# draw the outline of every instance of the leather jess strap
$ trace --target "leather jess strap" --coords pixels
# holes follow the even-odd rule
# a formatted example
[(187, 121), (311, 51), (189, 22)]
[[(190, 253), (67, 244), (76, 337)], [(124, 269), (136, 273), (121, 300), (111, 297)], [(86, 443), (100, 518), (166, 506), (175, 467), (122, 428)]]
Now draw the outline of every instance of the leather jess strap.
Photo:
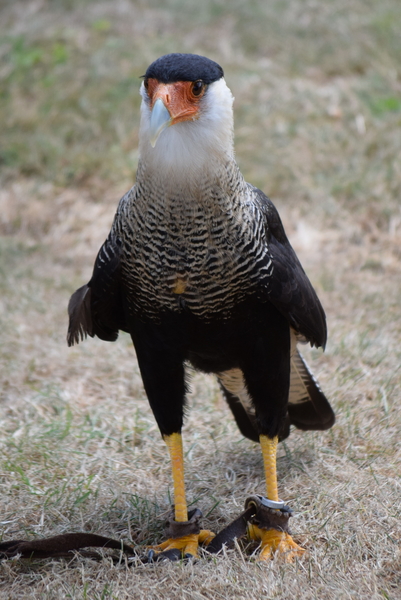
[(72, 557), (71, 553), (88, 547), (109, 548), (119, 550), (128, 555), (135, 555), (134, 549), (121, 541), (91, 533), (68, 533), (37, 540), (13, 540), (0, 543), (0, 559), (7, 559), (16, 557), (41, 559), (46, 558), (59, 558)]
[[(30, 559), (61, 558), (71, 558), (73, 552), (78, 552), (83, 556), (99, 560), (104, 557), (99, 553), (82, 551), (86, 548), (106, 548), (120, 550), (119, 554), (111, 557), (115, 563), (121, 559), (121, 553), (128, 557), (138, 558), (141, 563), (153, 562), (171, 557), (166, 555), (150, 553), (141, 557), (133, 547), (121, 541), (91, 533), (67, 533), (37, 540), (23, 540), (19, 539), (7, 541), (0, 543), (0, 560), (9, 559), (17, 557)], [(216, 554), (225, 546), (231, 546), (235, 538), (239, 539), (245, 535), (248, 522), (253, 523), (262, 528), (270, 529), (287, 530), (288, 520), (291, 514), (290, 510), (286, 505), (281, 509), (273, 509), (266, 505), (266, 500), (260, 496), (252, 496), (245, 502), (245, 510), (234, 520), (214, 537), (207, 547), (209, 553)], [(188, 528), (193, 528), (192, 520), (200, 518), (201, 514), (198, 509), (194, 509), (189, 515)], [(167, 524), (167, 528), (171, 528), (175, 522), (171, 516)], [(188, 533), (182, 530), (180, 534), (185, 535)]]

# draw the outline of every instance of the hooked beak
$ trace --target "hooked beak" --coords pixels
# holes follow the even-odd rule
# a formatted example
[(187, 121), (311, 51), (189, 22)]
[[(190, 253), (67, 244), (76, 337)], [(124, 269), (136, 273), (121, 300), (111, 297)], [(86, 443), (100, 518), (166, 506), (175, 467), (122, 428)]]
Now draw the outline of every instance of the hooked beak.
[(172, 118), (162, 99), (158, 98), (155, 103), (152, 109), (150, 120), (150, 142), (152, 147), (154, 148), (156, 144), (158, 138), (162, 131), (168, 127), (172, 122)]

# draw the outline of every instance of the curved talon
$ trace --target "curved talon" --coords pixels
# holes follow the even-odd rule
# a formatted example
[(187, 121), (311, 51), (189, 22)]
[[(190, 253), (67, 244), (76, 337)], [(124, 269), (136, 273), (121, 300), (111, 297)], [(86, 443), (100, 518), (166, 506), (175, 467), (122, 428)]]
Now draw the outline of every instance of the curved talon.
[(216, 537), (215, 533), (209, 530), (201, 530), (199, 534), (198, 540), (199, 544), (203, 545), (208, 546), (212, 540)]
[(305, 549), (298, 545), (287, 532), (271, 529), (267, 530), (261, 529), (255, 525), (249, 523), (248, 531), (250, 538), (261, 542), (261, 550), (258, 560), (263, 561), (271, 559), (276, 551), (280, 554), (284, 556), (286, 562), (292, 562), (296, 556), (298, 557), (305, 553)]
[[(153, 562), (167, 561), (174, 562), (179, 561), (183, 558), (181, 550), (176, 548), (171, 548), (173, 549), (168, 549), (155, 555), (153, 559)], [(189, 558), (193, 555), (184, 555), (184, 558)]]
[(201, 530), (199, 534), (191, 534), (177, 538), (171, 538), (155, 546), (150, 547), (148, 551), (156, 553), (152, 555), (156, 558), (162, 554), (165, 559), (176, 560), (180, 558), (174, 550), (180, 550), (180, 556), (185, 558), (198, 557), (198, 544), (208, 545), (215, 536), (215, 534), (208, 530)]

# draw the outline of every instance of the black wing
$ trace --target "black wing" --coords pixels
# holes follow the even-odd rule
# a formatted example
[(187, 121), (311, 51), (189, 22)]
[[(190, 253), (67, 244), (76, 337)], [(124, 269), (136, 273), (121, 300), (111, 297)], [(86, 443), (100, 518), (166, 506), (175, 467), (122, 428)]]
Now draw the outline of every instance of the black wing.
[(273, 305), (285, 316), (294, 330), (313, 345), (325, 347), (327, 337), (327, 330), (325, 314), (323, 308), (286, 235), (277, 210), (271, 201), (259, 189), (251, 187), (256, 195), (256, 200), (263, 213), (265, 220), (265, 231), (270, 254), (273, 262), (273, 271), (268, 283), (268, 296)]
[(88, 335), (92, 337), (96, 335), (101, 339), (107, 341), (113, 341), (117, 339), (119, 330), (127, 330), (125, 319), (121, 286), (121, 241), (110, 234), (100, 249), (96, 259), (91, 280), (85, 285), (80, 288), (72, 295), (68, 305), (69, 321), (67, 340), (69, 346), (76, 344)]

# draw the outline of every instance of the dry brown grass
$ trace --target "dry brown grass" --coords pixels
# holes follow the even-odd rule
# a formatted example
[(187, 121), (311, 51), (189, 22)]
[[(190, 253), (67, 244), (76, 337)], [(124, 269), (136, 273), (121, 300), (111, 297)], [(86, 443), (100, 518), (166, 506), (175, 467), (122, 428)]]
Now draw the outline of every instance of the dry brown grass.
[[(291, 239), (327, 310), (330, 337), (326, 353), (308, 352), (308, 356), (337, 412), (337, 425), (327, 433), (295, 433), (281, 446), (278, 464), (281, 495), (297, 510), (291, 527), (309, 554), (291, 566), (276, 560), (264, 565), (253, 562), (246, 546), (211, 560), (204, 556), (197, 563), (128, 567), (86, 560), (21, 562), (17, 560), (0, 564), (0, 598), (47, 599), (201, 598), (400, 599), (401, 435), (400, 398), (401, 192), (401, 72), (400, 15), (398, 0), (333, 0), (322, 3), (294, 0), (285, 3), (204, 1), (96, 2), (23, 0), (1, 3), (0, 34), (0, 96), (2, 183), (0, 206), (1, 446), (0, 517), (3, 539), (44, 536), (67, 531), (88, 530), (136, 542), (139, 546), (160, 539), (172, 481), (166, 452), (144, 394), (130, 340), (123, 334), (116, 345), (93, 340), (72, 349), (65, 347), (66, 306), (70, 293), (89, 278), (93, 259), (110, 226), (118, 198), (131, 184), (137, 159), (138, 77), (153, 58), (170, 51), (200, 52), (216, 59), (225, 67), (227, 79), (235, 95), (237, 155), (247, 179), (267, 191), (279, 207)], [(212, 379), (194, 373), (185, 437), (188, 497), (207, 515), (205, 524), (217, 530), (239, 513), (247, 494), (264, 489), (260, 449), (239, 435)]]

